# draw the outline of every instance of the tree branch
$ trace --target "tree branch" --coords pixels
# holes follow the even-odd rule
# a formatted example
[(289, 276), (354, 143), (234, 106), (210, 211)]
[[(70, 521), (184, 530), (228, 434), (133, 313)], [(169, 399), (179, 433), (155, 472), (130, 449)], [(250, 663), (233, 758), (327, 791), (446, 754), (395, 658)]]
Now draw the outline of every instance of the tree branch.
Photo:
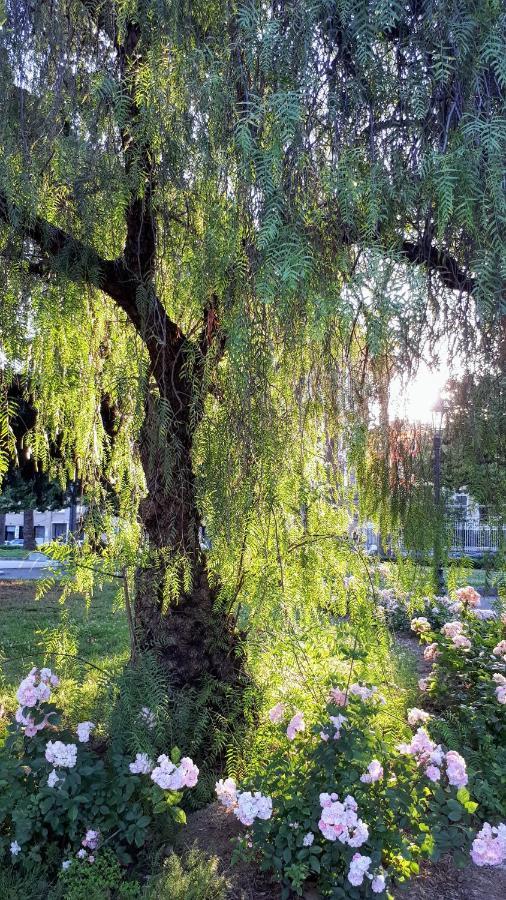
[(10, 203), (6, 195), (0, 192), (0, 222), (10, 226), (25, 240), (30, 240), (36, 245), (42, 256), (41, 262), (27, 258), (29, 273), (46, 278), (52, 273), (62, 275), (72, 282), (89, 284), (103, 291), (124, 311), (145, 343), (152, 361), (159, 363), (161, 354), (167, 359), (180, 351), (181, 343), (186, 340), (177, 325), (169, 319), (163, 305), (155, 294), (151, 292), (143, 303), (137, 298), (144, 285), (135, 278), (123, 259), (106, 260), (96, 250), (62, 229), (39, 217), (29, 218), (16, 207)]
[(401, 246), (401, 252), (410, 262), (423, 265), (436, 273), (444, 285), (449, 289), (472, 294), (476, 287), (476, 281), (462, 269), (455, 258), (448, 252), (440, 250), (431, 244), (416, 243), (405, 240)]

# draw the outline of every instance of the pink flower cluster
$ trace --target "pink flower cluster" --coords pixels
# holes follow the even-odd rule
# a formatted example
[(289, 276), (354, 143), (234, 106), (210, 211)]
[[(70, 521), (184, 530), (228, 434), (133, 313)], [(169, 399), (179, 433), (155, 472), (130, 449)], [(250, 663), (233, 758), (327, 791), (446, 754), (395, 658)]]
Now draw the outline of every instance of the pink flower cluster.
[[(286, 733), (289, 740), (293, 740), (299, 732), (303, 732), (305, 729), (305, 723), (303, 713), (298, 711), (291, 719), (287, 726)], [(284, 704), (278, 703), (268, 711), (268, 715), (271, 722), (278, 725), (284, 718), (286, 710)]]
[(492, 652), (494, 655), (502, 657), (506, 663), (506, 640), (502, 640), (495, 646)]
[(87, 743), (89, 740), (91, 731), (95, 729), (95, 724), (89, 721), (78, 723), (76, 732), (78, 737), (79, 742), (83, 743)]
[(424, 650), (423, 655), (425, 660), (432, 661), (436, 659), (439, 655), (438, 644), (434, 642), (426, 646)]
[(129, 764), (129, 769), (132, 774), (150, 774), (155, 766), (146, 753), (137, 753), (134, 762)]
[(478, 866), (498, 866), (506, 862), (506, 824), (501, 823), (496, 827), (492, 827), (489, 823), (485, 823), (477, 835), (473, 842), (471, 850), (471, 856), (474, 863)]
[(471, 647), (471, 641), (462, 633), (463, 629), (463, 624), (459, 621), (455, 621), (444, 624), (440, 631), (447, 637), (451, 639), (454, 645), (458, 648), (466, 650)]
[[(33, 737), (48, 725), (51, 713), (42, 715), (40, 704), (48, 702), (51, 696), (51, 689), (59, 684), (59, 678), (48, 668), (37, 669), (35, 666), (21, 682), (17, 691), (17, 698), (20, 705), (15, 714), (15, 721), (24, 728), (24, 732), (27, 737)], [(42, 717), (37, 723), (34, 715), (39, 712)], [(34, 714), (26, 714), (25, 709), (31, 709)]]
[(331, 689), (329, 695), (329, 700), (339, 707), (343, 707), (347, 705), (347, 692), (342, 690), (337, 687)]
[(74, 744), (65, 744), (59, 740), (55, 741), (48, 741), (45, 751), (45, 759), (56, 768), (60, 767), (65, 768), (74, 768), (77, 760), (77, 746)]
[(506, 677), (498, 673), (494, 673), (492, 677), (497, 686), (495, 690), (497, 699), (500, 704), (506, 704)]
[(199, 772), (198, 768), (189, 757), (183, 757), (178, 767), (171, 761), (167, 755), (163, 754), (157, 759), (158, 765), (151, 771), (151, 778), (158, 786), (164, 790), (170, 790), (177, 791), (181, 790), (185, 787), (191, 788), (197, 784)]
[(340, 707), (345, 707), (348, 702), (349, 695), (357, 697), (365, 702), (374, 698), (381, 702), (385, 701), (378, 693), (377, 686), (368, 687), (359, 683), (354, 683), (344, 690), (338, 687), (332, 688), (329, 693), (329, 701)]
[(98, 848), (100, 840), (100, 831), (96, 830), (88, 829), (82, 841), (82, 846), (91, 850), (95, 850)]
[(236, 806), (238, 793), (235, 781), (232, 777), (225, 780), (221, 779), (216, 783), (215, 788), (217, 797), (222, 806), (223, 806), (227, 809), (232, 809)]
[(455, 591), (455, 594), (459, 602), (466, 606), (472, 606), (474, 607), (479, 605), (481, 599), (480, 595), (473, 587), (468, 585), (468, 586), (460, 588)]
[(414, 727), (416, 725), (420, 722), (427, 722), (430, 718), (430, 714), (424, 710), (416, 708), (413, 708), (408, 711), (407, 719), (409, 724)]
[(412, 619), (410, 625), (411, 629), (416, 633), (420, 634), (431, 630), (431, 626), (429, 622), (426, 617), (417, 617)]
[(370, 857), (355, 853), (351, 860), (348, 875), (348, 880), (353, 886), (357, 887), (363, 884), (364, 877), (368, 871), (372, 861)]
[(379, 700), (383, 700), (377, 693), (377, 687), (373, 686), (370, 688), (367, 687), (358, 683), (354, 683), (349, 688), (349, 694), (359, 697), (364, 702), (371, 699), (377, 695)]
[(357, 804), (353, 797), (348, 794), (341, 803), (336, 793), (322, 793), (319, 798), (322, 811), (318, 826), (324, 837), (331, 841), (337, 840), (354, 848), (360, 847), (367, 839), (369, 835), (368, 827), (357, 815)]
[(234, 814), (243, 825), (248, 826), (252, 825), (256, 818), (264, 820), (268, 820), (272, 814), (272, 799), (257, 792), (252, 793), (248, 791), (244, 792), (238, 791), (235, 781), (230, 778), (216, 782), (216, 792), (219, 802), (228, 810), (233, 810)]
[(297, 712), (292, 718), (289, 723), (286, 732), (287, 736), (289, 740), (293, 740), (295, 738), (296, 734), (305, 730), (305, 724), (302, 712)]
[(368, 765), (366, 773), (362, 774), (360, 781), (364, 783), (373, 783), (383, 778), (384, 772), (383, 768), (380, 763), (377, 759), (373, 759), (369, 765)]
[(424, 767), (426, 776), (432, 781), (439, 781), (441, 777), (441, 766), (446, 762), (446, 774), (450, 785), (460, 788), (465, 786), (468, 781), (465, 759), (455, 751), (449, 751), (445, 754), (441, 746), (434, 743), (424, 728), (420, 727), (409, 744), (400, 744), (397, 749), (402, 753), (414, 756), (419, 766)]
[(285, 714), (285, 706), (280, 702), (269, 710), (268, 715), (271, 722), (275, 724), (279, 724), (282, 720)]
[(371, 882), (371, 888), (374, 893), (382, 893), (386, 887), (386, 878), (384, 872), (380, 868), (375, 875), (368, 872), (371, 862), (371, 858), (357, 853), (355, 853), (351, 860), (348, 875), (348, 880), (353, 886), (358, 887), (362, 885), (366, 876)]

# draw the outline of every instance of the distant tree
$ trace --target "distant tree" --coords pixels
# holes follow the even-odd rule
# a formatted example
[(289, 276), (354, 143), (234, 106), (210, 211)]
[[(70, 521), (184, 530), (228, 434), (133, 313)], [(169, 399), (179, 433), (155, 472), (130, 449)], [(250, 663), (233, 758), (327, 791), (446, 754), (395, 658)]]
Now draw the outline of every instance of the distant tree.
[(447, 389), (447, 420), (445, 438), (443, 475), (447, 487), (453, 491), (465, 487), (477, 502), (486, 506), (492, 514), (506, 518), (506, 376), (500, 371), (486, 371), (479, 373), (469, 373), (450, 382)]

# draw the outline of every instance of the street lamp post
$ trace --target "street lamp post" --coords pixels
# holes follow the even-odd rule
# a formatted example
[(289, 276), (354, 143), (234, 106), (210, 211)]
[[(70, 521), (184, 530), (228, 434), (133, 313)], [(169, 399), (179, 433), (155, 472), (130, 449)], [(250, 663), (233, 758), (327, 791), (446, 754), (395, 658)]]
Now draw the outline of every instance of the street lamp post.
[(433, 556), (434, 574), (434, 581), (437, 594), (441, 596), (445, 593), (445, 585), (442, 555), (442, 533), (444, 521), (444, 514), (441, 502), (441, 459), (443, 407), (440, 398), (433, 408), (433, 423), (434, 427), (433, 442), (433, 473), (434, 503), (436, 518), (434, 538), (434, 552)]

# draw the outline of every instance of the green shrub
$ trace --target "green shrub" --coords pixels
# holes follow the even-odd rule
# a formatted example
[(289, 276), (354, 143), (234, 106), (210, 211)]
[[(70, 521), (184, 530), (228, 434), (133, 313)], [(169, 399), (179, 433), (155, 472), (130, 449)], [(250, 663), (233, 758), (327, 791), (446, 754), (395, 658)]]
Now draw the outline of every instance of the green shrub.
[(98, 852), (92, 864), (87, 860), (74, 859), (66, 870), (60, 870), (57, 887), (50, 896), (50, 900), (114, 900), (135, 900), (142, 897), (142, 891), (140, 885), (135, 882), (124, 882), (124, 872), (113, 852), (107, 849)]
[(185, 857), (181, 858), (174, 853), (165, 861), (162, 873), (151, 882), (147, 891), (147, 900), (225, 900), (227, 884), (225, 878), (218, 873), (218, 861), (216, 857), (209, 857), (196, 849), (191, 849)]

